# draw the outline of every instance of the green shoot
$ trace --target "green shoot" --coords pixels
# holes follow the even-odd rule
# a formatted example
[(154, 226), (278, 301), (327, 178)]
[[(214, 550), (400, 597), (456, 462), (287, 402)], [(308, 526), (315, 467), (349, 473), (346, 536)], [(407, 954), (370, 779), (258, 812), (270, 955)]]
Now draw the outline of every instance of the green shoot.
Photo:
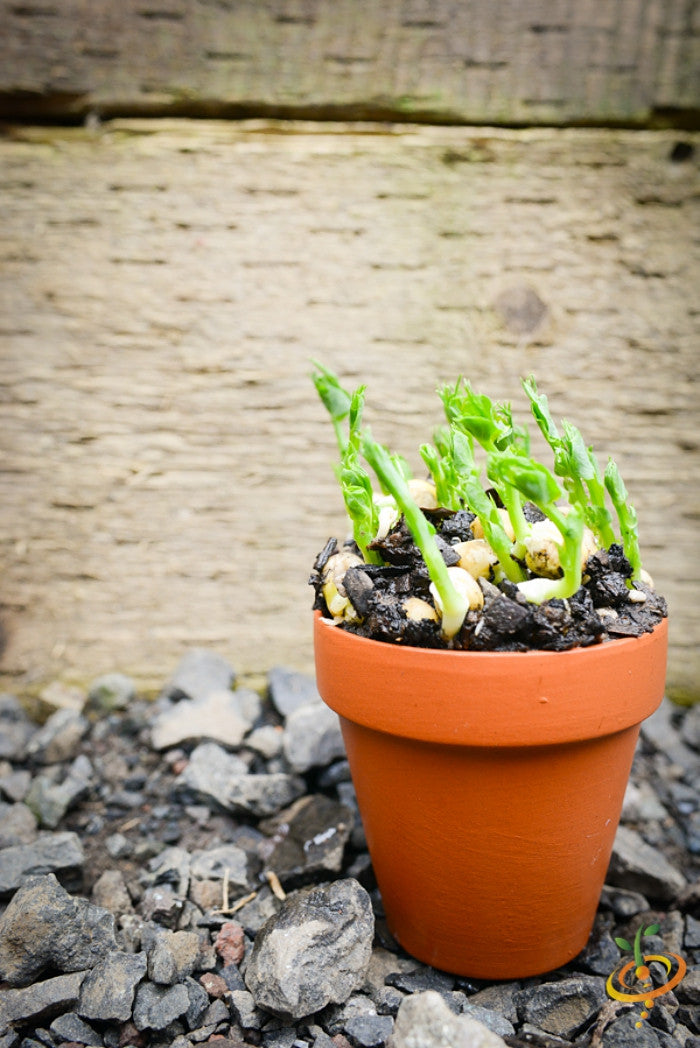
[[(336, 375), (322, 365), (314, 361), (317, 371), (312, 377), (320, 397), (331, 418), (341, 454), (341, 461), (336, 471), (345, 505), (353, 530), (353, 537), (365, 561), (369, 563), (381, 563), (381, 557), (375, 552), (366, 548), (376, 535), (378, 527), (378, 513), (369, 476), (363, 468), (359, 460), (360, 437), (364, 400), (365, 386), (360, 386), (351, 395), (342, 387)], [(347, 419), (347, 435), (343, 424)]]
[(366, 563), (382, 563), (381, 558), (377, 552), (368, 549), (368, 544), (375, 538), (378, 528), (378, 513), (370, 478), (358, 459), (361, 441), (361, 428), (365, 387), (361, 385), (352, 395), (348, 415), (349, 428), (347, 441), (341, 456), (341, 464), (338, 473), (345, 505), (353, 528), (353, 537)]
[(576, 427), (565, 421), (563, 423), (564, 437), (560, 436), (549, 410), (547, 396), (538, 393), (534, 377), (530, 377), (521, 383), (530, 401), (532, 412), (540, 430), (550, 446), (554, 456), (554, 471), (562, 479), (571, 503), (579, 506), (584, 515), (585, 521), (605, 548), (617, 541), (611, 525), (612, 517), (605, 503), (605, 489), (596, 457), (591, 448), (586, 446), (581, 433)]
[[(640, 579), (641, 568), (636, 515), (615, 462), (611, 458), (603, 475), (595, 454), (576, 427), (564, 420), (558, 429), (551, 415), (546, 395), (539, 393), (533, 376), (522, 381), (535, 420), (554, 456), (554, 473), (530, 456), (529, 432), (514, 422), (510, 405), (476, 393), (464, 379), (438, 390), (448, 424), (434, 433), (434, 444), (421, 445), (420, 454), (432, 477), (439, 507), (455, 512), (465, 506), (478, 516), (485, 537), (499, 561), (499, 570), (533, 603), (572, 596), (581, 586), (584, 537), (588, 551), (589, 528), (604, 549), (617, 542), (613, 521), (616, 513), (626, 557), (632, 566), (632, 580)], [(443, 634), (450, 639), (462, 628), (468, 602), (453, 583), (435, 538), (435, 529), (418, 505), (407, 461), (376, 443), (362, 423), (365, 386), (348, 393), (333, 372), (314, 361), (313, 381), (333, 423), (341, 460), (336, 470), (357, 546), (366, 562), (382, 564), (380, 553), (369, 548), (381, 529), (385, 533), (388, 517), (402, 514), (423, 557), (443, 610)], [(509, 532), (505, 514), (485, 491), (475, 453), (476, 444), (485, 452), (486, 477), (500, 498), (513, 528)], [(529, 522), (522, 511), (526, 502), (534, 503), (554, 525), (552, 531)], [(376, 492), (360, 458), (362, 455), (376, 475), (383, 496)], [(565, 491), (569, 506), (557, 505)], [(542, 577), (562, 571), (559, 578)]]
[(349, 414), (351, 403), (351, 396), (341, 385), (336, 375), (317, 361), (311, 360), (317, 370), (311, 376), (319, 396), (330, 415), (341, 455), (344, 451), (347, 440), (345, 436), (342, 424)]
[(442, 454), (432, 444), (422, 444), (419, 449), (421, 457), (429, 471), (435, 485), (436, 497), (439, 505), (450, 510), (456, 510), (460, 508), (461, 502), (450, 459)]
[(472, 512), (476, 514), (483, 528), (486, 540), (494, 551), (504, 573), (509, 580), (518, 584), (526, 578), (525, 572), (511, 554), (512, 545), (509, 537), (502, 525), (495, 502), (489, 497), (483, 489), (476, 474), (472, 474), (466, 479), (465, 486), (468, 504)]
[[(508, 513), (514, 531), (517, 550), (520, 554), (532, 528), (523, 513), (523, 498), (519, 489), (507, 479), (507, 475), (498, 467), (503, 454), (514, 454), (514, 452), (502, 452), (492, 451), (487, 458), (487, 476), (498, 492)], [(524, 457), (523, 462), (531, 461)]]
[(604, 483), (613, 503), (618, 519), (622, 536), (624, 552), (632, 568), (632, 578), (636, 580), (641, 576), (641, 561), (638, 538), (638, 524), (636, 511), (633, 506), (629, 503), (627, 491), (617, 466), (611, 457), (605, 471)]
[(383, 488), (391, 493), (404, 517), (414, 540), (420, 550), (432, 581), (435, 585), (442, 604), (442, 633), (449, 640), (461, 629), (468, 607), (465, 598), (457, 592), (449, 577), (446, 564), (434, 537), (434, 531), (423, 513), (411, 496), (405, 479), (394, 463), (388, 451), (373, 440), (367, 429), (362, 437), (362, 453), (376, 474)]
[[(597, 459), (591, 447), (587, 447), (579, 430), (568, 422), (563, 421), (564, 439), (569, 467), (569, 476), (575, 487), (575, 493), (568, 488), (572, 502), (576, 502), (583, 511), (586, 522), (606, 549), (617, 540), (611, 524), (612, 516), (605, 503), (605, 488)], [(588, 495), (583, 490), (584, 481)]]
[(534, 503), (556, 526), (562, 537), (560, 559), (563, 575), (560, 579), (533, 578), (520, 583), (519, 588), (529, 601), (536, 603), (555, 597), (568, 598), (580, 588), (582, 578), (581, 555), (584, 521), (583, 513), (578, 505), (573, 504), (565, 515), (555, 502), (562, 494), (561, 489), (555, 478), (545, 466), (533, 460), (512, 453), (499, 456), (498, 468), (509, 484), (517, 488), (525, 499)]
[[(467, 382), (460, 379), (454, 388), (445, 386), (439, 391), (448, 420), (456, 431), (475, 439), (487, 452), (490, 464), (496, 455), (507, 448), (527, 454), (529, 446), (529, 438), (526, 430), (514, 424), (510, 404), (505, 402), (495, 403), (486, 395), (475, 393)], [(530, 527), (522, 512), (522, 500), (517, 490), (500, 476), (497, 470), (492, 472), (489, 465), (487, 472), (489, 478), (496, 488), (510, 517), (517, 543), (521, 546), (530, 531)]]
[(495, 405), (487, 395), (474, 393), (468, 382), (460, 378), (453, 388), (445, 386), (438, 391), (443, 403), (446, 417), (451, 426), (474, 439), (488, 452), (508, 444), (512, 435), (512, 421), (509, 417), (504, 405)]

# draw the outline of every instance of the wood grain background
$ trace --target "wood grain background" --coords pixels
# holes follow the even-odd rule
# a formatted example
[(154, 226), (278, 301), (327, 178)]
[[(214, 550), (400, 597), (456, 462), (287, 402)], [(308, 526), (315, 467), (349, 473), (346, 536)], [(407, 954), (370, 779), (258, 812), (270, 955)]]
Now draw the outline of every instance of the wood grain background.
[(698, 692), (698, 289), (699, 277), (697, 134), (666, 131), (530, 130), (294, 123), (124, 120), (82, 129), (10, 128), (0, 140), (0, 396), (2, 403), (0, 490), (1, 616), (8, 636), (1, 677), (7, 687), (27, 686), (56, 675), (81, 681), (114, 668), (133, 673), (142, 685), (161, 682), (187, 647), (202, 644), (226, 654), (243, 673), (262, 672), (276, 663), (311, 669), (309, 565), (328, 536), (346, 530), (332, 471), (333, 437), (310, 384), (310, 357), (319, 357), (351, 383), (367, 381), (372, 430), (419, 465), (416, 449), (440, 418), (434, 387), (464, 372), (485, 393), (514, 400), (525, 419), (518, 378), (534, 370), (556, 413), (578, 423), (603, 460), (613, 451), (638, 509), (646, 564), (670, 600), (672, 620), (671, 691), (687, 695)]

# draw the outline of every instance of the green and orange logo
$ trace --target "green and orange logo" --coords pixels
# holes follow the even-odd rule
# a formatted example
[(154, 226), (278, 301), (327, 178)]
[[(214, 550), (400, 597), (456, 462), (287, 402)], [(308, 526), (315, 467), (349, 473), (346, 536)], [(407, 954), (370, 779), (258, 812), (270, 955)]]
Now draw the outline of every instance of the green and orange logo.
[[(660, 929), (659, 924), (651, 924), (646, 927), (639, 925), (633, 944), (621, 936), (614, 939), (620, 949), (633, 952), (633, 959), (625, 963), (608, 977), (606, 987), (609, 996), (616, 1000), (627, 1002), (642, 1002), (641, 1020), (636, 1023), (637, 1028), (642, 1026), (642, 1020), (647, 1019), (655, 999), (667, 993), (680, 983), (686, 972), (686, 964), (683, 958), (675, 953), (661, 954), (642, 954), (642, 943), (644, 937), (657, 934)], [(666, 981), (661, 985), (655, 985), (649, 965), (657, 962), (666, 972)]]

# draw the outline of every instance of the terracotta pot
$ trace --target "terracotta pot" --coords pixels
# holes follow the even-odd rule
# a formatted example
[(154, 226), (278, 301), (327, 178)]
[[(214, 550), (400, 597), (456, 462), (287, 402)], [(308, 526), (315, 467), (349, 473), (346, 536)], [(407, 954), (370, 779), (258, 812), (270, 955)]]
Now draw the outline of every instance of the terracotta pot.
[(316, 612), (314, 629), (317, 682), (321, 697), (339, 715), (369, 849), (390, 930), (404, 949), (421, 961), (453, 973), (486, 979), (509, 979), (544, 973), (574, 958), (587, 943), (605, 878), (641, 722), (659, 706), (664, 692), (667, 639), (666, 619), (652, 634), (564, 652), (491, 653), (437, 651), (370, 641), (335, 627)]

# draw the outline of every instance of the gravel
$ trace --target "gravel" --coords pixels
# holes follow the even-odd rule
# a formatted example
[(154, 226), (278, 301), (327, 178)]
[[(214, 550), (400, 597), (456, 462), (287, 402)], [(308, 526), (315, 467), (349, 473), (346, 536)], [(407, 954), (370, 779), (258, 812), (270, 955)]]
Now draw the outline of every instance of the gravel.
[[(612, 860), (588, 947), (567, 966), (537, 978), (493, 984), (459, 977), (423, 965), (401, 951), (387, 929), (360, 822), (337, 720), (319, 701), (313, 678), (277, 666), (258, 693), (242, 685), (226, 660), (201, 648), (186, 654), (153, 703), (144, 700), (126, 674), (105, 673), (86, 688), (81, 705), (58, 684), (43, 693), (56, 697), (41, 726), (30, 719), (19, 696), (0, 695), (0, 1048), (162, 1048), (214, 1044), (219, 1048), (509, 1048), (571, 1046), (578, 1048), (697, 1048), (700, 1042), (700, 706), (686, 711), (666, 703), (643, 727)], [(645, 952), (680, 954), (688, 964), (686, 976), (641, 1016), (643, 1004), (614, 1001), (605, 989), (608, 976), (625, 958), (616, 939), (632, 941), (638, 928), (659, 925), (644, 941)]]

